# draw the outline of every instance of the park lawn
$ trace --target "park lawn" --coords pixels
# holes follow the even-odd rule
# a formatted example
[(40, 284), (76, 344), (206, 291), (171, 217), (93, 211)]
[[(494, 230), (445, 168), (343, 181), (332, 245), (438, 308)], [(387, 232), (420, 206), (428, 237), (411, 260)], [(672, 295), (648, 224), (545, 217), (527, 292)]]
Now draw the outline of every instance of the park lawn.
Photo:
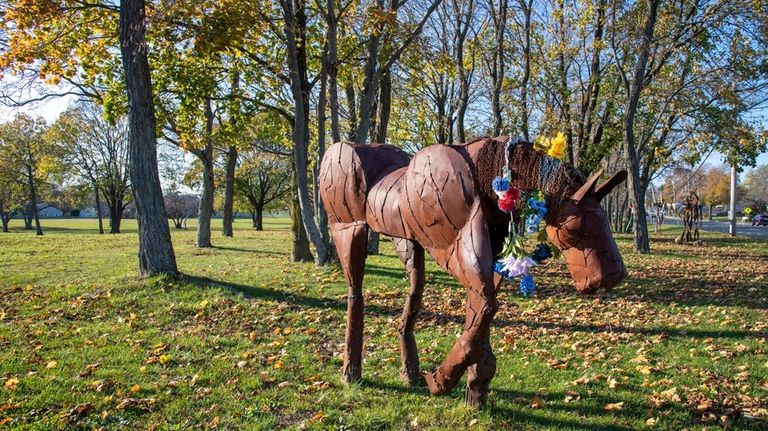
[[(42, 220), (47, 234), (38, 238), (15, 223), (11, 234), (0, 234), (0, 428), (25, 430), (67, 428), (123, 430), (148, 429), (439, 429), (602, 430), (710, 428), (768, 429), (768, 243), (704, 233), (706, 247), (675, 246), (675, 226), (652, 235), (653, 256), (632, 254), (629, 234), (617, 238), (631, 276), (611, 293), (579, 297), (571, 287), (562, 259), (537, 269), (537, 299), (520, 298), (515, 285), (503, 285), (492, 340), (499, 363), (486, 410), (465, 408), (462, 387), (445, 397), (431, 397), (423, 386), (409, 388), (398, 380), (399, 360), (396, 328), (408, 283), (389, 243), (383, 243), (381, 255), (369, 257), (366, 274), (366, 343), (363, 382), (347, 387), (340, 382), (346, 291), (340, 268), (288, 263), (290, 235), (287, 219), (267, 219), (265, 232), (252, 231), (247, 220), (237, 220), (234, 239), (214, 235), (215, 249), (195, 249), (194, 230), (172, 232), (182, 280), (136, 279), (137, 234), (134, 221), (126, 220), (123, 235), (97, 235), (93, 220)], [(457, 337), (463, 317), (464, 290), (429, 261), (424, 308), (417, 333), (423, 370), (435, 368)]]

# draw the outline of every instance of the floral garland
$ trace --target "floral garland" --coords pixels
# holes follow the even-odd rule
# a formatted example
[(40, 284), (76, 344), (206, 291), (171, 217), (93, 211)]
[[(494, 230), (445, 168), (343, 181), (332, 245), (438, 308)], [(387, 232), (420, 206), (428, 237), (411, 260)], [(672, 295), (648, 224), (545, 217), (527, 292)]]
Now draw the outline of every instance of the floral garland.
[[(529, 192), (522, 192), (511, 184), (510, 179), (511, 175), (508, 165), (509, 147), (519, 142), (520, 138), (510, 139), (506, 145), (505, 158), (507, 159), (501, 176), (494, 178), (492, 185), (494, 192), (499, 196), (498, 205), (499, 209), (510, 214), (509, 235), (505, 241), (502, 253), (503, 257), (495, 263), (494, 270), (504, 277), (510, 279), (520, 276), (519, 288), (522, 296), (532, 296), (535, 291), (535, 285), (533, 277), (529, 272), (530, 268), (553, 256), (553, 250), (548, 241), (546, 232), (540, 230), (540, 222), (546, 215), (548, 211), (542, 190), (535, 189)], [(565, 139), (563, 133), (558, 133), (554, 139), (541, 138), (536, 140), (535, 148), (553, 157), (560, 159), (564, 158)], [(521, 218), (524, 222), (524, 229), (518, 233), (514, 219), (514, 212), (517, 205), (521, 200), (526, 202), (521, 214)], [(525, 251), (525, 245), (528, 235), (536, 233), (538, 244), (530, 254)]]

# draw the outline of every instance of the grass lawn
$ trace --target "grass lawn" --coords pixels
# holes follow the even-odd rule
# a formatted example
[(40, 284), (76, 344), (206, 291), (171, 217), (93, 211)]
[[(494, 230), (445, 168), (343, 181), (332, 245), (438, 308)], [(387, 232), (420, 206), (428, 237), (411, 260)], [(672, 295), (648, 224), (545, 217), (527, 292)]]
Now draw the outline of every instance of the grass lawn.
[[(521, 299), (514, 285), (503, 285), (492, 338), (499, 365), (486, 410), (465, 408), (462, 387), (445, 397), (431, 397), (423, 385), (412, 389), (400, 382), (396, 329), (408, 282), (389, 243), (383, 243), (382, 255), (369, 257), (365, 284), (366, 312), (364, 381), (348, 387), (339, 382), (347, 290), (339, 268), (289, 263), (290, 235), (286, 219), (267, 219), (265, 232), (251, 231), (248, 220), (237, 220), (234, 240), (214, 234), (215, 249), (195, 249), (194, 230), (172, 232), (178, 263), (185, 276), (179, 281), (136, 279), (137, 239), (135, 223), (127, 219), (123, 235), (97, 235), (93, 220), (42, 220), (46, 233), (42, 238), (21, 230), (17, 220), (10, 234), (0, 234), (0, 428), (26, 430), (68, 428), (121, 430), (274, 429), (425, 429), (604, 430), (709, 428), (768, 429), (768, 243), (704, 233), (706, 247), (675, 246), (676, 226), (652, 235), (653, 256), (632, 254), (630, 235), (617, 238), (631, 276), (611, 293), (578, 297), (560, 259), (537, 269), (537, 298)], [(424, 308), (417, 333), (423, 370), (432, 369), (442, 360), (462, 327), (464, 291), (429, 261)]]

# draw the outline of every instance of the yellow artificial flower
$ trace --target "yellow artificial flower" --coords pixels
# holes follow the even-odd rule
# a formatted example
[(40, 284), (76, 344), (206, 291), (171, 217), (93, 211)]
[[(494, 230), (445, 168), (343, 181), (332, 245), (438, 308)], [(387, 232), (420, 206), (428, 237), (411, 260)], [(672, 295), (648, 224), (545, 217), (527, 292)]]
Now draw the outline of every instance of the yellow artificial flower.
[(551, 140), (550, 140), (545, 137), (541, 136), (537, 136), (534, 141), (534, 149), (538, 151), (546, 153), (549, 149), (551, 144)]
[(565, 136), (562, 132), (558, 132), (555, 138), (550, 141), (550, 146), (547, 152), (549, 156), (562, 160), (564, 159), (565, 155), (565, 147), (566, 141)]

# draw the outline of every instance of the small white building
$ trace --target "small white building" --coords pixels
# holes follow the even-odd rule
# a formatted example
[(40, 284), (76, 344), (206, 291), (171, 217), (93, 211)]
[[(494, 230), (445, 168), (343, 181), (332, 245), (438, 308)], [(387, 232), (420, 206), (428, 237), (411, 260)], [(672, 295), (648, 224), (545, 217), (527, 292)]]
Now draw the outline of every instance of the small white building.
[(63, 212), (59, 209), (51, 205), (44, 203), (38, 203), (38, 216), (45, 218), (54, 218), (63, 217)]
[(93, 218), (97, 217), (97, 212), (95, 208), (91, 207), (79, 210), (79, 217), (82, 218)]

